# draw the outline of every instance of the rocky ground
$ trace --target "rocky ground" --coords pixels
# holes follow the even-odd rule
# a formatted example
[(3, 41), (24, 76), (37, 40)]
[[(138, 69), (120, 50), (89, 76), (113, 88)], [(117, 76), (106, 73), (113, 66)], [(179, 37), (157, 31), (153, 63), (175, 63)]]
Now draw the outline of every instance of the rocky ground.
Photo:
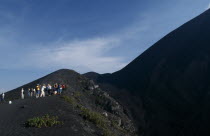
[[(0, 104), (0, 136), (44, 136), (48, 135), (53, 136), (110, 136), (134, 136), (136, 132), (134, 131), (136, 130), (132, 122), (128, 116), (126, 110), (115, 100), (107, 93), (101, 90), (94, 82), (89, 80), (77, 73), (73, 71), (67, 70), (59, 70), (38, 80), (6, 93), (6, 98), (7, 102)], [(61, 96), (50, 96), (43, 98), (27, 98), (23, 100), (19, 99), (20, 92), (20, 88), (31, 88), (37, 84), (48, 83), (55, 83), (59, 83), (66, 84), (68, 88), (64, 92)], [(45, 128), (47, 127), (38, 128), (30, 127), (26, 127), (25, 123), (29, 119), (42, 116), (48, 114), (51, 116), (57, 116), (59, 121), (61, 121), (63, 124), (51, 127)], [(8, 102), (11, 99), (13, 103), (9, 106)]]

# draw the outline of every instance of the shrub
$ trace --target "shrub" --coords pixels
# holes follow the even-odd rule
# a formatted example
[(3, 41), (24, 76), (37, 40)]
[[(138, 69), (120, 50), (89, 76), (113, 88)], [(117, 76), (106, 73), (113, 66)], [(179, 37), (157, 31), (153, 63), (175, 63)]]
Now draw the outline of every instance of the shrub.
[(111, 131), (107, 129), (103, 129), (103, 136), (115, 136)]
[(77, 91), (74, 93), (74, 95), (77, 99), (78, 98), (82, 96), (81, 92)]
[(97, 112), (95, 112), (83, 107), (81, 107), (81, 114), (85, 120), (87, 120), (93, 123), (97, 126), (103, 130), (103, 136), (114, 136), (114, 135), (108, 128), (108, 123), (104, 116)]
[(27, 128), (28, 127), (34, 127), (38, 128), (47, 127), (51, 127), (57, 125), (63, 124), (62, 122), (58, 121), (58, 117), (53, 116), (49, 116), (48, 114), (46, 115), (45, 115), (41, 117), (35, 117), (27, 120), (25, 124)]
[(65, 99), (63, 100), (73, 105), (74, 106), (76, 106), (76, 102), (77, 104), (76, 100), (72, 97), (67, 96), (63, 96), (60, 98)]
[(107, 123), (104, 117), (104, 115), (103, 117), (100, 113), (92, 111), (86, 108), (82, 107), (81, 110), (81, 114), (83, 117), (85, 119), (95, 124), (100, 127), (106, 127), (106, 123)]

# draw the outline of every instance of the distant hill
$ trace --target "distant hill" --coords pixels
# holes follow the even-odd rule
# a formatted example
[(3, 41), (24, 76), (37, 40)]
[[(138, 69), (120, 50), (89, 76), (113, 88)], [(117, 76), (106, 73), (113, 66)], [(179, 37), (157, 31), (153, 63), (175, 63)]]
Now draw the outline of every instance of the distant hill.
[[(210, 118), (210, 9), (199, 16), (183, 25), (166, 36), (159, 41), (143, 53), (123, 69), (112, 74), (99, 75), (95, 74), (98, 78), (93, 78), (107, 90), (112, 93), (114, 97), (124, 103), (129, 103), (132, 114), (136, 120), (140, 131), (143, 131), (144, 136), (205, 136), (210, 135), (210, 130), (209, 126)], [(86, 76), (91, 79), (91, 76), (87, 72)]]
[[(10, 91), (5, 94), (7, 102), (3, 103), (0, 103), (0, 135), (3, 136), (60, 136), (97, 136), (101, 135), (105, 136), (109, 136), (113, 135), (118, 136), (134, 136), (136, 133), (136, 129), (123, 106), (105, 92), (93, 82), (76, 72), (71, 70), (66, 69), (62, 69), (52, 73), (28, 84), (22, 86), (16, 89)], [(67, 88), (61, 96), (50, 96), (43, 98), (31, 98), (27, 97), (27, 90), (25, 93), (26, 99), (20, 101), (20, 96), (21, 88), (24, 88), (26, 90), (29, 88), (34, 88), (38, 84), (49, 84), (47, 83), (53, 84), (58, 83), (65, 84)], [(26, 128), (25, 123), (27, 120), (36, 117), (40, 117), (47, 114), (54, 116), (58, 116), (59, 121), (63, 122), (63, 125), (56, 126), (48, 128)], [(10, 99), (14, 103), (11, 105), (7, 104)]]

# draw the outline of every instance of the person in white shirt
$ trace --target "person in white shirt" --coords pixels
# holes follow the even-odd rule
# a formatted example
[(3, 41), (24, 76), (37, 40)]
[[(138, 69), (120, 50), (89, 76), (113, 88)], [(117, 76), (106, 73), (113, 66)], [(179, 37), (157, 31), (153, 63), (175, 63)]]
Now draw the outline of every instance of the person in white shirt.
[(4, 102), (5, 95), (6, 94), (2, 93), (2, 102)]
[(21, 99), (24, 99), (24, 89), (22, 87), (21, 94)]
[(45, 84), (44, 84), (41, 89), (41, 93), (40, 97), (45, 97), (45, 91), (46, 87)]

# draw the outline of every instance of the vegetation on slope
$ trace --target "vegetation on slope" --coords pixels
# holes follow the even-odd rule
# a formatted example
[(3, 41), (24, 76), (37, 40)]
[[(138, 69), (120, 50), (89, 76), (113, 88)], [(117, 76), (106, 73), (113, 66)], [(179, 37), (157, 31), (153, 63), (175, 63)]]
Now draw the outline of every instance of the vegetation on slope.
[(80, 95), (82, 94), (77, 93), (76, 92), (75, 97), (71, 96), (64, 96), (60, 97), (63, 99), (67, 102), (71, 104), (72, 106), (77, 108), (80, 112), (80, 114), (83, 118), (83, 119), (88, 121), (94, 124), (99, 128), (103, 130), (103, 136), (115, 136), (115, 134), (109, 130), (108, 125), (109, 127), (109, 122), (107, 118), (103, 116), (100, 112), (94, 111), (90, 109), (86, 108), (82, 105), (77, 102), (78, 97), (82, 96)]
[(25, 122), (26, 127), (34, 127), (38, 128), (47, 127), (51, 127), (57, 125), (59, 125), (64, 124), (60, 121), (58, 121), (58, 117), (54, 116), (49, 116), (48, 114), (40, 117), (35, 117), (27, 120), (26, 124)]

